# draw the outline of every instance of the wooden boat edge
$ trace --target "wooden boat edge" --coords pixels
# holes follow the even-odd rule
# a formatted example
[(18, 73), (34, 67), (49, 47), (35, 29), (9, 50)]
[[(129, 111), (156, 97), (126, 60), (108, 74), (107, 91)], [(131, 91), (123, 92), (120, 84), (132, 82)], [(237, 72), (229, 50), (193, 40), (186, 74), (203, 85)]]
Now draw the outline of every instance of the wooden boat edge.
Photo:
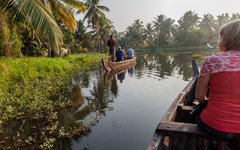
[[(181, 123), (171, 122), (175, 116), (175, 112), (177, 111), (178, 104), (181, 104), (188, 93), (195, 85), (199, 74), (198, 67), (198, 66), (195, 60), (192, 60), (192, 67), (194, 74), (194, 75), (191, 80), (185, 87), (178, 95), (170, 106), (169, 108), (155, 130), (152, 140), (151, 140), (146, 149), (149, 150), (158, 150), (163, 146), (163, 142), (165, 135), (170, 134), (171, 134), (172, 131), (182, 133), (189, 134), (198, 133), (199, 135), (206, 136), (206, 135), (197, 128), (196, 124), (189, 124)], [(165, 131), (165, 129), (170, 131), (169, 133)], [(176, 126), (177, 124), (177, 128)]]
[[(102, 64), (105, 70), (108, 71), (113, 71), (118, 69), (122, 67), (122, 70), (126, 68), (128, 68), (128, 66), (130, 66), (134, 65), (135, 62), (136, 64), (136, 58), (138, 57), (133, 57), (135, 58), (124, 60), (125, 61), (116, 62), (112, 62), (105, 60), (107, 59), (102, 59)], [(117, 65), (121, 67), (114, 68), (110, 66), (118, 66)]]

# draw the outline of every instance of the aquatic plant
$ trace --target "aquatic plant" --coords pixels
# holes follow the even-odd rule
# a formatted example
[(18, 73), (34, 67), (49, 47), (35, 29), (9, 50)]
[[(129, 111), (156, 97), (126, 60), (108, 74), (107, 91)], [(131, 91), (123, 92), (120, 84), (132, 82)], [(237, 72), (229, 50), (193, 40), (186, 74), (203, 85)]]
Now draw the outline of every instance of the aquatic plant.
[(69, 92), (67, 88), (68, 82), (70, 77), (80, 69), (85, 69), (99, 66), (100, 59), (104, 56), (102, 54), (94, 53), (89, 54), (71, 55), (65, 57), (53, 58), (54, 59), (46, 58), (24, 58), (12, 59), (0, 58), (0, 120), (8, 120), (14, 118), (22, 118), (27, 117), (29, 113), (31, 114), (36, 114), (40, 111), (47, 110), (52, 110), (60, 104), (64, 106), (68, 106), (72, 103), (65, 99), (64, 100), (63, 93)]

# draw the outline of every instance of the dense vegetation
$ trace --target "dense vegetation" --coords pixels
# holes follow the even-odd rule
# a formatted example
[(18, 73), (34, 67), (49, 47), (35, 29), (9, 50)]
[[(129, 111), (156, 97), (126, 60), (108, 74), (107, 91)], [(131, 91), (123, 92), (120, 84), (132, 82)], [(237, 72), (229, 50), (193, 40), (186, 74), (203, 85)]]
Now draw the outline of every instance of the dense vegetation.
[(230, 15), (227, 13), (219, 15), (215, 17), (210, 14), (206, 14), (201, 18), (196, 13), (192, 11), (187, 11), (177, 22), (173, 19), (169, 18), (163, 14), (159, 15), (150, 23), (148, 23), (144, 26), (143, 22), (139, 19), (135, 20), (133, 24), (127, 28), (125, 32), (119, 33), (118, 37), (120, 45), (126, 46), (131, 45), (134, 47), (145, 48), (173, 47), (187, 47), (191, 46), (192, 47), (204, 45), (208, 42), (213, 44), (217, 44), (218, 38), (218, 32), (220, 27), (224, 24), (231, 20), (238, 19), (240, 18), (240, 14), (234, 14)]
[(70, 103), (64, 99), (63, 95), (68, 93), (67, 84), (68, 86), (69, 77), (81, 69), (99, 66), (99, 62), (103, 55), (99, 54), (83, 54), (81, 55), (72, 55), (64, 57), (52, 58), (32, 58), (32, 57), (17, 59), (9, 59), (1, 58), (0, 61), (0, 103), (0, 120), (7, 120), (14, 117), (20, 117), (24, 116), (29, 113), (33, 114), (41, 110), (50, 110), (62, 103)]
[[(89, 50), (94, 51), (102, 48), (101, 46), (113, 32), (112, 22), (107, 18), (105, 16), (104, 12), (110, 11), (107, 7), (100, 5), (100, 0), (87, 0), (84, 2), (73, 0), (35, 0), (31, 1), (27, 0), (0, 0), (0, 15), (1, 19), (0, 28), (0, 56), (13, 57), (21, 57), (22, 55), (31, 56), (43, 56), (48, 55), (49, 57), (53, 57), (67, 51), (75, 53)], [(82, 20), (77, 22), (74, 16), (75, 13), (82, 13), (86, 12), (82, 22)], [(87, 26), (85, 27), (83, 21), (87, 21)]]

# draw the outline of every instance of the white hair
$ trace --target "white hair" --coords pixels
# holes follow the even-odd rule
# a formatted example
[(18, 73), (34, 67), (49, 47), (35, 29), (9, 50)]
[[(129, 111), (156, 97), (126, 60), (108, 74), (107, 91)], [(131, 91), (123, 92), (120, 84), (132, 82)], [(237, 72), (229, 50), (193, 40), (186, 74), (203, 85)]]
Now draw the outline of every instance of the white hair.
[(220, 33), (219, 31), (220, 37), (220, 42), (223, 42), (226, 48), (226, 50), (240, 50), (240, 19), (236, 19), (238, 20), (234, 20), (229, 22), (225, 24), (220, 28)]

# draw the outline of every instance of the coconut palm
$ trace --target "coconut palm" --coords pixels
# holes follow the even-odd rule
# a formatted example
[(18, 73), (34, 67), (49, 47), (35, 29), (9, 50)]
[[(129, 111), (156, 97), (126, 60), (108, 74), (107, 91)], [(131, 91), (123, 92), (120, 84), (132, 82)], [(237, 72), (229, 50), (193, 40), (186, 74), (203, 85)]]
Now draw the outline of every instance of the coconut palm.
[(0, 9), (0, 16), (1, 20), (0, 25), (0, 31), (1, 35), (0, 38), (1, 36), (0, 41), (1, 41), (0, 46), (0, 56), (4, 56), (9, 57), (11, 54), (10, 49), (11, 51), (11, 47), (9, 39), (9, 33), (8, 35), (10, 28), (9, 30), (8, 22), (6, 14), (4, 14)]
[(154, 30), (159, 33), (160, 33), (161, 26), (162, 22), (166, 19), (166, 16), (162, 14), (160, 15), (158, 15), (156, 19), (155, 17), (155, 20), (153, 22)]
[(199, 29), (198, 24), (199, 26), (199, 19), (198, 14), (195, 13), (191, 11), (187, 11), (178, 21), (179, 26), (178, 28), (178, 32), (175, 38), (177, 43), (182, 46), (194, 46), (203, 44), (203, 34)]
[(110, 35), (112, 35), (112, 34), (114, 27), (112, 24), (114, 22), (112, 22), (108, 19), (104, 17), (100, 17), (102, 18), (99, 18), (99, 26), (98, 28), (88, 33), (92, 35), (93, 40), (97, 41), (98, 45), (98, 51), (102, 51), (102, 45), (106, 42)]
[(100, 17), (105, 17), (104, 11), (109, 12), (109, 8), (105, 7), (107, 6), (99, 5), (100, 1), (101, 0), (87, 0), (85, 4), (86, 5), (88, 10), (83, 20), (85, 20), (83, 21), (87, 20), (89, 26), (90, 26), (94, 29), (96, 29), (97, 28), (99, 24), (98, 22)]
[(161, 41), (162, 37), (160, 35), (162, 27), (162, 23), (165, 21), (166, 17), (165, 15), (161, 14), (162, 15), (158, 15), (157, 18), (153, 18), (155, 19), (153, 22), (154, 31), (156, 32), (157, 36), (156, 37), (156, 41), (159, 46), (162, 42)]
[(179, 30), (181, 30), (185, 32), (186, 31), (189, 29), (196, 29), (198, 27), (199, 19), (201, 19), (197, 16), (199, 15), (191, 11), (189, 11), (187, 12), (178, 20), (179, 26)]
[(162, 43), (168, 44), (171, 39), (172, 41), (172, 39), (176, 33), (177, 32), (176, 25), (173, 23), (176, 21), (172, 20), (174, 19), (168, 18), (164, 20), (161, 25), (159, 37), (162, 38)]
[(77, 9), (78, 12), (82, 12), (86, 10), (85, 3), (74, 0), (30, 0), (32, 1), (26, 0), (10, 0), (6, 1), (4, 0), (0, 0), (0, 9), (11, 14), (15, 19), (22, 17), (35, 32), (39, 36), (43, 35), (41, 39), (43, 40), (47, 40), (51, 48), (52, 52), (49, 51), (49, 55), (54, 54), (59, 50), (59, 46), (63, 41), (63, 36), (61, 31), (55, 19), (57, 19), (60, 24), (64, 24), (64, 26), (68, 27), (71, 32), (73, 32), (77, 24), (74, 18), (73, 12), (73, 8)]
[(216, 29), (215, 29), (217, 33), (218, 33), (218, 32), (220, 29), (220, 27), (229, 21), (230, 21), (230, 17), (228, 13), (226, 13), (224, 14), (218, 15), (217, 18), (217, 24)]
[(216, 30), (215, 32), (216, 26), (216, 20), (215, 20), (213, 15), (209, 14), (204, 14), (204, 15), (200, 23), (199, 22), (199, 27), (201, 31), (202, 31), (204, 35), (204, 39), (206, 39), (206, 44), (207, 42), (208, 44), (209, 40), (213, 40), (213, 37), (215, 40), (216, 36), (215, 38)]
[(238, 13), (233, 13), (230, 19), (231, 20), (233, 20), (240, 19), (240, 14)]
[(144, 35), (146, 42), (147, 45), (151, 45), (153, 43), (155, 36), (154, 28), (152, 24), (151, 23), (147, 23), (144, 30)]
[(4, 11), (5, 12), (7, 12), (16, 19), (20, 17), (24, 18), (25, 20), (29, 25), (31, 27), (35, 30), (37, 34), (42, 35), (47, 35), (47, 38), (49, 42), (49, 44), (51, 48), (54, 52), (58, 50), (60, 45), (62, 42), (62, 33), (59, 28), (50, 10), (45, 7), (43, 3), (39, 0), (30, 0), (32, 1), (26, 0), (7, 0), (9, 1), (4, 0), (0, 0), (0, 9)]
[(154, 29), (157, 34), (157, 41), (158, 45), (165, 44), (167, 44), (171, 39), (176, 32), (176, 26), (174, 24), (175, 21), (174, 20), (170, 18), (166, 18), (166, 16), (161, 14), (162, 15), (157, 16), (157, 19), (156, 17), (154, 22), (153, 20)]
[(84, 12), (88, 9), (87, 8), (85, 4), (85, 3), (79, 1), (73, 0), (45, 0), (45, 6), (49, 8), (52, 12), (52, 13), (56, 20), (57, 20), (62, 23), (66, 26), (67, 26), (70, 31), (73, 32), (75, 31), (75, 27), (77, 26), (77, 23), (74, 17), (73, 10), (76, 9), (77, 9), (77, 12)]
[(136, 47), (143, 46), (144, 44), (144, 35), (143, 37), (144, 31), (144, 27), (143, 23), (140, 19), (136, 19), (138, 20), (135, 20), (133, 24), (127, 28), (126, 35), (126, 39), (127, 43), (126, 44), (130, 46)]

